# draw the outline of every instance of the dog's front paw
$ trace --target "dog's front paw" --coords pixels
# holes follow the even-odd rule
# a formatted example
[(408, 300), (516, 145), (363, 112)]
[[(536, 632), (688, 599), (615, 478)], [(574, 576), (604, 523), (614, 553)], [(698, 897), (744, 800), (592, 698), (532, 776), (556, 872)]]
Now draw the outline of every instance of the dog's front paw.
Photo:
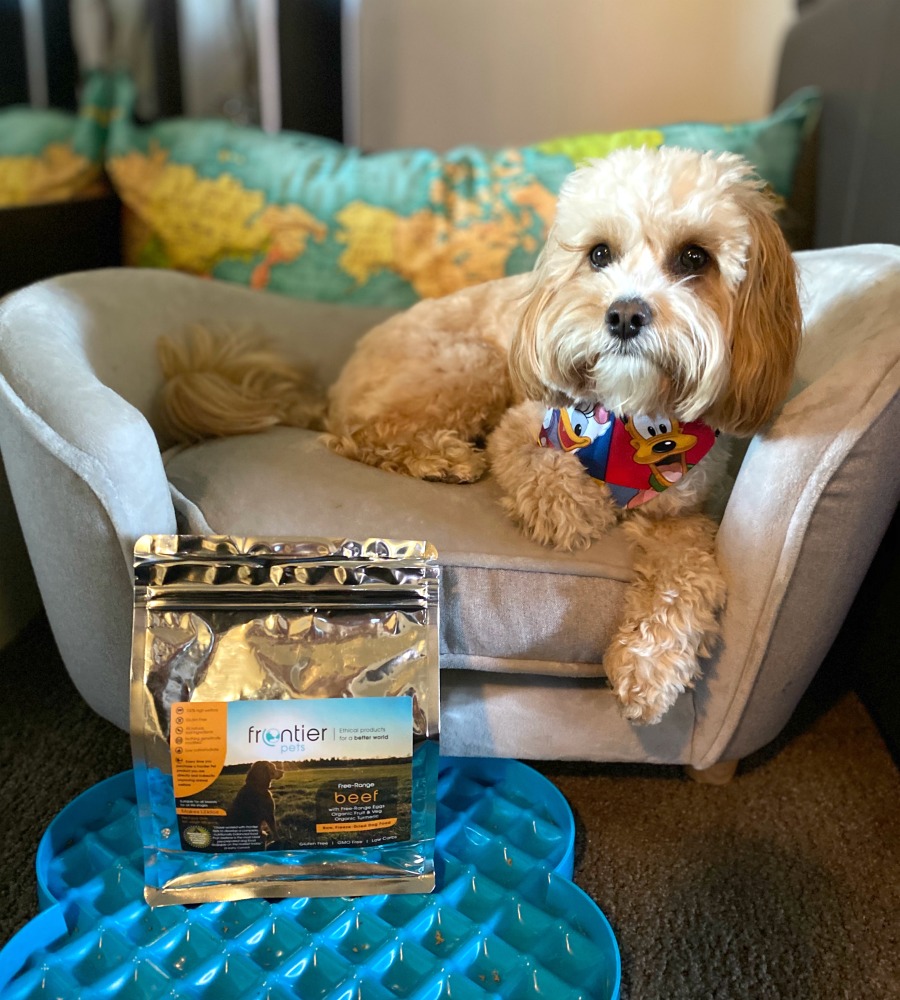
[(501, 503), (511, 518), (520, 524), (527, 536), (538, 543), (569, 551), (585, 548), (612, 528), (618, 520), (607, 486), (589, 477), (577, 457), (571, 453), (540, 447), (536, 439), (536, 430), (540, 425), (543, 409), (539, 404), (525, 403), (508, 411), (488, 440), (487, 448), (490, 467), (503, 494)]
[[(617, 519), (608, 499), (606, 486), (590, 481), (581, 470), (569, 489), (561, 484), (566, 470), (554, 472), (549, 479), (555, 488), (542, 488), (538, 476), (522, 483), (519, 489), (501, 500), (502, 505), (511, 518), (519, 523), (527, 537), (543, 545), (566, 551), (574, 551), (589, 547), (593, 541), (608, 532), (616, 523)], [(590, 490), (585, 492), (583, 480), (588, 480)]]
[(636, 629), (629, 634), (620, 631), (603, 657), (603, 666), (611, 688), (620, 705), (623, 716), (632, 722), (649, 725), (659, 723), (680, 694), (693, 685), (693, 680), (700, 672), (697, 657), (688, 650), (665, 650), (651, 643)]
[(627, 719), (650, 724), (658, 722), (682, 692), (691, 687), (701, 672), (699, 658), (710, 655), (720, 635), (718, 616), (726, 599), (726, 585), (714, 557), (715, 525), (701, 516), (688, 516), (652, 521), (638, 516), (626, 524), (626, 532), (635, 544), (634, 578), (624, 594), (624, 617), (603, 659), (606, 675)]

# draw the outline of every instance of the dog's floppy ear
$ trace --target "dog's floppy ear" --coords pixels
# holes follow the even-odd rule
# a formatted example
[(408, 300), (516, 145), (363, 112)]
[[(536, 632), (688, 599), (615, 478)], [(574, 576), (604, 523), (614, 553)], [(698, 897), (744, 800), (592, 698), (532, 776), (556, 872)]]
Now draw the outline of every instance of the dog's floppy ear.
[(730, 379), (725, 393), (717, 402), (709, 422), (731, 434), (749, 436), (768, 422), (790, 388), (801, 338), (802, 316), (798, 292), (797, 271), (791, 252), (773, 215), (774, 199), (750, 189), (745, 207), (751, 228), (752, 239), (745, 277), (738, 291), (733, 313)]
[(266, 786), (270, 778), (270, 773), (269, 769), (271, 766), (267, 760), (256, 761), (250, 766), (245, 779), (246, 783), (255, 786)]
[(538, 351), (541, 321), (546, 319), (548, 305), (555, 294), (556, 286), (550, 275), (547, 260), (548, 253), (547, 249), (554, 238), (554, 232), (551, 228), (544, 248), (536, 261), (531, 282), (520, 308), (519, 320), (509, 350), (509, 367), (515, 390), (521, 398), (546, 402), (546, 388), (541, 378)]

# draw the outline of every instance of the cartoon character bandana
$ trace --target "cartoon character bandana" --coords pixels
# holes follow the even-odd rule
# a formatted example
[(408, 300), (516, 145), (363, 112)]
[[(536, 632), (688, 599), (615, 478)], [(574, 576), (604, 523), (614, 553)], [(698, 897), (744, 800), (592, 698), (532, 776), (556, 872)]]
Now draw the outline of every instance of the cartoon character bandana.
[(538, 437), (539, 446), (574, 452), (591, 477), (607, 484), (616, 505), (628, 508), (638, 507), (675, 484), (711, 450), (718, 432), (699, 421), (681, 422), (665, 415), (641, 416), (614, 415), (598, 403), (592, 409), (564, 408), (547, 410)]

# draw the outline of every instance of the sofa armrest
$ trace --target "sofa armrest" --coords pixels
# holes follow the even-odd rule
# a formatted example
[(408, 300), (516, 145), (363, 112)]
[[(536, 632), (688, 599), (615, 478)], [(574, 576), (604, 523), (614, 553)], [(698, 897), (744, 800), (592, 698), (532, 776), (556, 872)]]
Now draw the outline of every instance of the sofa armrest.
[[(168, 531), (174, 529), (174, 511), (156, 438), (145, 416), (125, 399), (100, 381), (85, 350), (86, 332), (79, 321), (81, 316), (67, 292), (50, 282), (11, 296), (0, 305), (0, 384), (8, 423), (17, 428), (18, 436), (1, 439), (6, 464), (18, 463), (14, 443), (30, 452), (37, 446), (84, 482), (124, 545), (149, 530)], [(30, 483), (26, 471), (14, 476), (10, 470), (11, 486), (26, 534), (30, 507), (34, 504), (36, 483)], [(56, 497), (62, 514), (65, 509), (65, 497)], [(127, 327), (122, 324), (120, 339), (127, 337)], [(60, 519), (60, 529), (64, 530), (65, 518)], [(130, 551), (125, 557), (130, 570)]]
[(85, 698), (113, 723), (128, 726), (122, 710), (127, 704), (131, 609), (131, 545), (143, 532), (175, 532), (175, 513), (155, 436), (145, 417), (137, 409), (98, 380), (86, 356), (79, 311), (53, 282), (10, 296), (0, 308), (0, 448), (29, 555), (58, 646), (67, 664), (116, 662), (107, 677), (95, 670), (69, 670)]
[(900, 248), (871, 246), (799, 254), (806, 326), (794, 394), (769, 430), (750, 443), (718, 534), (718, 557), (730, 591), (723, 622), (723, 646), (696, 695), (701, 708), (693, 755), (699, 768), (725, 757), (743, 756), (768, 742), (782, 728), (833, 641), (900, 497), (900, 467), (894, 458), (900, 384)]

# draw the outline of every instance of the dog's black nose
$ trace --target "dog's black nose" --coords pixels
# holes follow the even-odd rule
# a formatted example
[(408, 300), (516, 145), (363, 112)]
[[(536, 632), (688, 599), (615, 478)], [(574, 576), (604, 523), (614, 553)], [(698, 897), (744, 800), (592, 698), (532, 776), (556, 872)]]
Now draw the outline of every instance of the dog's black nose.
[(665, 454), (675, 449), (677, 445), (675, 441), (670, 439), (665, 439), (665, 440), (655, 443), (651, 449), (654, 453), (661, 454)]
[(608, 329), (613, 336), (623, 340), (627, 340), (638, 335), (643, 327), (648, 325), (652, 319), (652, 312), (648, 304), (640, 299), (617, 299), (612, 303), (607, 312), (605, 318)]

